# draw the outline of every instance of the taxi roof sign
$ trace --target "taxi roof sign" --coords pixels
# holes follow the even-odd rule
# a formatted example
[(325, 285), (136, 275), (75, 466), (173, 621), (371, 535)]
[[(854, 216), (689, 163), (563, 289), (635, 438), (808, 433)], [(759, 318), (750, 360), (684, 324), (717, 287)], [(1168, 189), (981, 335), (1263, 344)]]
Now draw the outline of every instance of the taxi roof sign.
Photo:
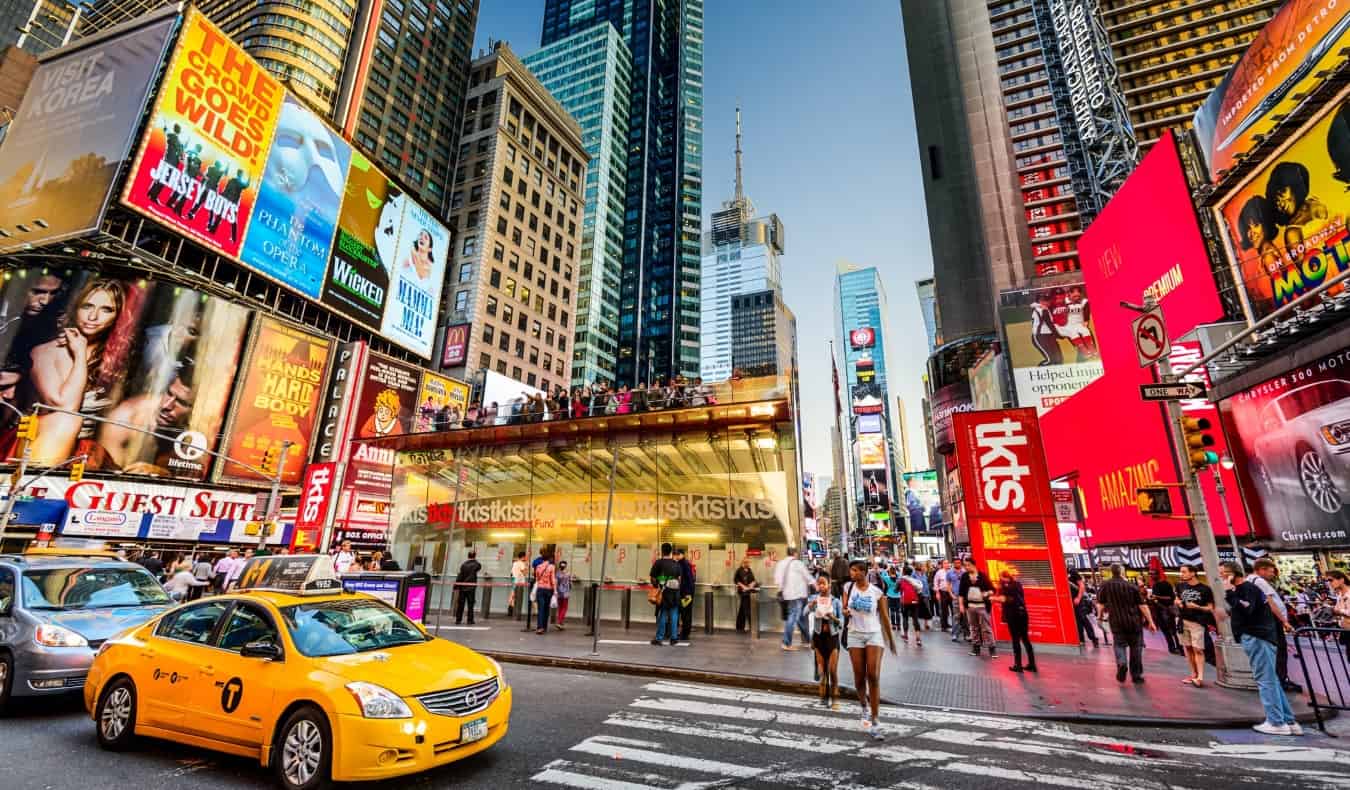
[(335, 572), (332, 558), (325, 555), (269, 555), (251, 558), (245, 565), (240, 575), (236, 590), (262, 590), (280, 592), (296, 595), (313, 595), (341, 593), (343, 588)]

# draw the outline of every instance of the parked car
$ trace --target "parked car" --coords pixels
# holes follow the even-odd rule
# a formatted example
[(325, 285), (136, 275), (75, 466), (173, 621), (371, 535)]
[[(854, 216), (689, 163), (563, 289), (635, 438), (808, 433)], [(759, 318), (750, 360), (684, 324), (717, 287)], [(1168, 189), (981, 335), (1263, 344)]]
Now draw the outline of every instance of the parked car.
[(0, 555), (0, 712), (13, 697), (59, 694), (82, 690), (96, 650), (107, 639), (128, 628), (138, 626), (172, 606), (172, 602), (156, 579), (139, 565), (111, 557), (40, 555)]

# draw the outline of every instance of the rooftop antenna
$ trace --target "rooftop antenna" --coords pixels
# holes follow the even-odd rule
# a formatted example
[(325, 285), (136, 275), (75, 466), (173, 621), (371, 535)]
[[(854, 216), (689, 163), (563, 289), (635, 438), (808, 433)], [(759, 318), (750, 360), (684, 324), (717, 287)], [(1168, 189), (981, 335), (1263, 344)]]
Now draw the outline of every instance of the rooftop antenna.
[(741, 109), (739, 101), (736, 106), (736, 136), (735, 159), (735, 199), (738, 203), (744, 199), (742, 168), (742, 142), (741, 119)]

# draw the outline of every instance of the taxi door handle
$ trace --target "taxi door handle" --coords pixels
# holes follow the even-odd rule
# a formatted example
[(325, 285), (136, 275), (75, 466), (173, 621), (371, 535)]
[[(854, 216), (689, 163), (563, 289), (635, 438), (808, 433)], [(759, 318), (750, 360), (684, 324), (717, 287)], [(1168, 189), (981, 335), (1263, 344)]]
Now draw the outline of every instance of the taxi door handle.
[(145, 650), (140, 653), (140, 657), (147, 659), (152, 659), (156, 656), (156, 652), (152, 650)]
[(200, 674), (207, 676), (215, 676), (215, 671), (214, 666), (208, 665), (200, 668)]

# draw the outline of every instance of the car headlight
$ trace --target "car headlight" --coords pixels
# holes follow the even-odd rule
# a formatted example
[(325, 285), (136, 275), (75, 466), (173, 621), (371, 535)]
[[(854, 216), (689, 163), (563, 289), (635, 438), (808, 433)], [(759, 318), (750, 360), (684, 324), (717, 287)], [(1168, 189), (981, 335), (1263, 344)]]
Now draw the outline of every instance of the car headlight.
[(505, 687), (504, 673), (500, 664), (494, 659), (484, 656), (493, 667), (499, 680), (499, 686)]
[(412, 713), (408, 706), (398, 695), (383, 687), (365, 682), (351, 682), (345, 687), (357, 701), (365, 718), (388, 719), (411, 718)]
[(35, 642), (41, 645), (49, 647), (84, 647), (89, 644), (84, 637), (69, 629), (58, 625), (41, 624), (36, 627), (34, 638)]
[(1350, 443), (1350, 421), (1344, 421), (1322, 426), (1320, 432), (1325, 441), (1334, 446), (1338, 446)]

